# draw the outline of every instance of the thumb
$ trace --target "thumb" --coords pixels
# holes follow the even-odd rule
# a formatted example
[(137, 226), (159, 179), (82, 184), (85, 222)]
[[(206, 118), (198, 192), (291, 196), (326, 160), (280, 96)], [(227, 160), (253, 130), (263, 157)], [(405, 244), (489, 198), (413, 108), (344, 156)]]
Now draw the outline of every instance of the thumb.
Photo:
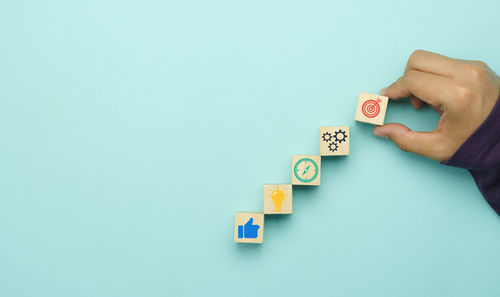
[(253, 218), (250, 218), (245, 225), (246, 226), (252, 226), (253, 224)]
[(402, 150), (426, 157), (436, 160), (441, 161), (435, 149), (437, 143), (435, 140), (436, 136), (434, 132), (423, 132), (413, 131), (404, 125), (397, 123), (391, 123), (384, 125), (375, 127), (373, 131), (374, 135), (381, 137), (390, 139), (392, 141)]

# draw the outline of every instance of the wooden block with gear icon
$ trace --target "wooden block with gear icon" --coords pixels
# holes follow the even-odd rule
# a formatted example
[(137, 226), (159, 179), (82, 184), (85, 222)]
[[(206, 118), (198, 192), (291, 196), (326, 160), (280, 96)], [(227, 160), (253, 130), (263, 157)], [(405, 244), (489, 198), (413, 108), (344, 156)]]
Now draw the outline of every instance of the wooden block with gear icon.
[(292, 185), (320, 185), (321, 165), (321, 156), (295, 155), (292, 158)]
[(355, 116), (355, 120), (361, 122), (377, 125), (383, 125), (385, 117), (387, 106), (389, 99), (388, 97), (379, 95), (372, 94), (361, 92), (358, 99), (358, 103)]
[(349, 143), (350, 139), (349, 128), (348, 126), (334, 126), (330, 127), (320, 127), (320, 156), (334, 156), (349, 155)]
[(292, 214), (292, 184), (265, 184), (264, 187), (264, 214)]

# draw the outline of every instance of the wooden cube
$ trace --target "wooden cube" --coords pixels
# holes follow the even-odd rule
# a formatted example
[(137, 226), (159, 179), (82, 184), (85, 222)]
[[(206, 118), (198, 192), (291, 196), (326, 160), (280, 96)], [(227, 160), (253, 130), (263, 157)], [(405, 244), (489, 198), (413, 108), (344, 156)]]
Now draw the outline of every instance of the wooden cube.
[(320, 185), (321, 165), (321, 156), (294, 155), (292, 159), (292, 185)]
[(336, 126), (332, 127), (320, 127), (320, 156), (330, 156), (349, 155), (349, 144), (350, 140), (349, 127), (347, 126)]
[(264, 213), (241, 212), (237, 212), (235, 216), (235, 222), (234, 241), (240, 243), (263, 243), (264, 225)]
[(355, 116), (355, 120), (361, 122), (377, 125), (383, 125), (385, 117), (387, 106), (389, 99), (388, 97), (379, 95), (372, 94), (361, 92), (358, 99), (358, 103)]
[(276, 184), (272, 185), (266, 184), (264, 187), (264, 214), (292, 214), (292, 184)]

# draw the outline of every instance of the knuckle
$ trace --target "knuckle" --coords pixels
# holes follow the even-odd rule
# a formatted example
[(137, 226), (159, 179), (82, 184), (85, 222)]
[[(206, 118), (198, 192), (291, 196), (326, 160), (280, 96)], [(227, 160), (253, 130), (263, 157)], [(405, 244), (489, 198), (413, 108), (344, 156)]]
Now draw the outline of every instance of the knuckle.
[(418, 72), (417, 71), (412, 69), (413, 70), (409, 70), (401, 79), (405, 82), (410, 82), (414, 80), (418, 74)]
[(398, 146), (400, 150), (407, 152), (409, 152), (409, 149), (407, 145), (402, 143), (399, 143)]
[(489, 68), (489, 66), (483, 61), (479, 60), (475, 60), (474, 62), (473, 60), (473, 63), (480, 66), (484, 68)]
[(396, 144), (400, 150), (407, 152), (409, 152), (411, 147), (410, 144), (407, 139), (400, 139)]
[(467, 64), (466, 72), (469, 77), (476, 81), (482, 80), (482, 79), (486, 78), (487, 74), (485, 68), (479, 65), (469, 64), (468, 66)]
[(418, 50), (413, 51), (410, 55), (408, 59), (407, 66), (407, 67), (405, 68), (410, 69), (415, 65), (417, 60), (425, 54), (425, 51), (420, 49), (416, 49)]
[(411, 55), (410, 56), (409, 60), (413, 60), (420, 57), (426, 53), (425, 51), (421, 49), (416, 49), (418, 50), (413, 51)]
[(462, 102), (466, 102), (473, 98), (474, 93), (472, 89), (469, 87), (468, 86), (456, 85), (452, 90), (452, 95), (457, 101)]

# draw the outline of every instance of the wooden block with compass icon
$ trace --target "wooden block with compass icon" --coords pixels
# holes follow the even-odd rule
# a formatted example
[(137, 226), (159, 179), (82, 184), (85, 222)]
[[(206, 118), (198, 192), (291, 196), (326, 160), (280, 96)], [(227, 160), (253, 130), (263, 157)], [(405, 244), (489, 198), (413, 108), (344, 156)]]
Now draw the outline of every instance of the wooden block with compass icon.
[(379, 95), (372, 94), (361, 92), (358, 99), (358, 103), (355, 115), (355, 120), (361, 122), (377, 125), (383, 125), (385, 117), (387, 106), (389, 99), (388, 97)]
[(294, 155), (292, 159), (292, 185), (320, 185), (321, 165), (321, 156)]
[(349, 155), (349, 143), (350, 139), (349, 128), (348, 126), (336, 126), (332, 127), (320, 127), (320, 156), (332, 156)]

